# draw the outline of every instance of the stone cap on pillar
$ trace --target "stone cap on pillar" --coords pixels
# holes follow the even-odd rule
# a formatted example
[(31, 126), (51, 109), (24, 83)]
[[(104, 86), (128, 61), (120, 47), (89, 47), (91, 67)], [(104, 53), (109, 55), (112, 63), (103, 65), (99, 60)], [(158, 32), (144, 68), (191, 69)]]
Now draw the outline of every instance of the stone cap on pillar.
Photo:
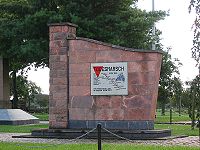
[[(75, 39), (76, 37), (76, 29), (78, 26), (74, 24), (66, 22), (62, 22), (64, 23), (54, 23), (48, 24), (49, 28), (50, 35), (53, 34), (60, 34), (60, 32), (63, 36), (63, 34), (67, 34), (66, 38), (69, 39)], [(60, 38), (60, 35), (59, 36)]]
[(67, 22), (63, 22), (61, 23), (52, 23), (48, 24), (49, 28), (51, 26), (71, 26), (77, 28), (78, 26), (78, 25), (71, 23)]

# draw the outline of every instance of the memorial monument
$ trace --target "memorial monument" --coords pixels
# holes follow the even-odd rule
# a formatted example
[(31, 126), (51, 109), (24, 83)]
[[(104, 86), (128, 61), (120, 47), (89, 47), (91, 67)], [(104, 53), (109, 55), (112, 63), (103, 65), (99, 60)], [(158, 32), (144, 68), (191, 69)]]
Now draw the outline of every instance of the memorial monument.
[[(102, 127), (112, 130), (129, 131), (140, 131), (144, 130), (153, 131), (156, 108), (158, 89), (162, 56), (162, 52), (153, 50), (140, 50), (122, 47), (90, 39), (76, 37), (76, 25), (68, 23), (49, 24), (50, 47), (49, 56), (50, 78), (49, 116), (49, 129), (40, 131), (33, 131), (31, 135), (56, 135), (56, 132), (61, 135), (69, 129), (87, 129), (91, 129), (96, 127), (98, 123), (101, 123)], [(168, 131), (165, 135), (171, 135)]]

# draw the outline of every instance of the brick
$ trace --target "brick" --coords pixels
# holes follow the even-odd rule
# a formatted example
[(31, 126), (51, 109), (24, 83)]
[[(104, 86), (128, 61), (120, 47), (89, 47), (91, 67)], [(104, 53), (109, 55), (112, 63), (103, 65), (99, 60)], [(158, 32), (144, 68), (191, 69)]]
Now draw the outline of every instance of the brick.
[(52, 65), (53, 62), (59, 62), (60, 60), (60, 56), (58, 55), (50, 55), (49, 58), (49, 63), (50, 61)]
[(66, 99), (67, 95), (67, 92), (64, 92), (54, 91), (53, 95), (53, 99)]
[[(53, 85), (59, 85), (60, 86), (63, 87), (62, 85), (66, 85), (67, 84), (67, 79), (66, 78), (53, 78), (53, 82), (52, 83)], [(55, 89), (58, 90), (58, 89)], [(64, 86), (65, 87), (65, 86)], [(60, 89), (61, 90), (61, 89)]]
[(50, 26), (49, 29), (50, 35), (51, 33), (62, 32), (62, 26)]
[(53, 34), (53, 40), (62, 40), (66, 38), (67, 36), (67, 34), (63, 32), (57, 32)]

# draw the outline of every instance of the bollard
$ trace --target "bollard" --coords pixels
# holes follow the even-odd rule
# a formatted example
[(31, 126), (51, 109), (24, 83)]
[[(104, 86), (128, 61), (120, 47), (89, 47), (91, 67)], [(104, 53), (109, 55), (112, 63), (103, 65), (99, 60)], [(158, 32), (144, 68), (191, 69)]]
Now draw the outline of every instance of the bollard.
[(200, 121), (198, 117), (198, 124), (197, 125), (199, 129), (199, 142), (200, 140)]
[(98, 150), (102, 150), (101, 139), (101, 124), (99, 124), (97, 125), (98, 137)]

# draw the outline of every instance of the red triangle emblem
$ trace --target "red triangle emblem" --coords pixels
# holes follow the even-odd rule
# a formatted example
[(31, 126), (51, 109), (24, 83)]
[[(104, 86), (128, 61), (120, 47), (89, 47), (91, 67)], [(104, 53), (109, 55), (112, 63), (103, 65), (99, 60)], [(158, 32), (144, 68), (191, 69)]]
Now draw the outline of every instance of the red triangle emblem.
[(94, 71), (97, 77), (99, 77), (100, 74), (103, 68), (103, 66), (93, 66)]

